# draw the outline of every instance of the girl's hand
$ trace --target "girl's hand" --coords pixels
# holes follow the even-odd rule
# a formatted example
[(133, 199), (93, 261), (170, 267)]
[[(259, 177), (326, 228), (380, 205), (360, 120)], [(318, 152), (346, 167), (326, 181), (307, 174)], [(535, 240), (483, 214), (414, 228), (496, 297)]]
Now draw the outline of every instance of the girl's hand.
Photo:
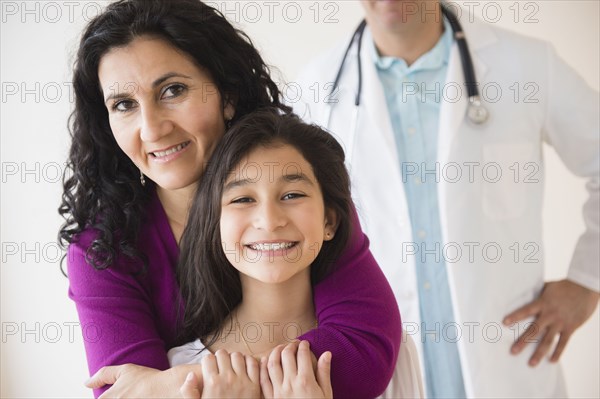
[(183, 399), (201, 399), (201, 393), (196, 376), (193, 372), (189, 372), (183, 384), (180, 389), (180, 392)]
[(331, 352), (324, 352), (319, 359), (317, 365), (316, 376), (313, 366), (314, 356), (310, 350), (308, 341), (302, 341), (276, 347), (267, 358), (261, 360), (260, 382), (264, 397), (268, 399), (273, 398), (333, 398), (330, 375), (331, 361)]
[[(230, 355), (226, 350), (220, 349), (214, 355), (210, 354), (201, 360), (204, 387), (202, 393), (202, 398), (230, 398), (234, 397), (253, 398), (260, 398), (260, 375), (258, 363), (253, 357), (236, 352)], [(190, 398), (196, 398), (199, 396), (187, 396)]]

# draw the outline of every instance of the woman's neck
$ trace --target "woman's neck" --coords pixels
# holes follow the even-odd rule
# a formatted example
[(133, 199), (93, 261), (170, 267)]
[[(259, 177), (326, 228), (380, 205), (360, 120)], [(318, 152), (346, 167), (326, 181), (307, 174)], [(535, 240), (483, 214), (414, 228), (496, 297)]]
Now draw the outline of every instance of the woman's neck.
[(193, 185), (177, 190), (168, 190), (157, 186), (157, 195), (165, 211), (169, 224), (178, 244), (184, 231), (191, 203), (197, 187)]
[[(226, 322), (223, 334), (223, 338), (210, 348), (213, 352), (222, 348), (230, 352), (237, 351), (257, 357), (267, 354), (277, 345), (290, 343), (298, 336), (303, 334), (316, 327), (316, 322), (310, 278), (310, 269), (308, 268), (284, 283), (278, 284), (266, 284), (243, 275), (241, 277), (243, 293), (243, 300), (237, 308), (231, 313), (231, 324)], [(230, 324), (234, 331), (229, 331)]]

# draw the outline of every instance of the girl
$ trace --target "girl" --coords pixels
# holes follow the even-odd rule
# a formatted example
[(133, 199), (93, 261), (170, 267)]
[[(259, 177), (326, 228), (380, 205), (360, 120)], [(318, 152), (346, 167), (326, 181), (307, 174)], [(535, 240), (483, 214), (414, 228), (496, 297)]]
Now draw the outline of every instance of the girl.
[[(169, 368), (166, 351), (176, 345), (179, 288), (174, 274), (179, 254), (178, 244), (187, 219), (190, 204), (207, 161), (228, 127), (256, 108), (271, 106), (290, 113), (262, 58), (245, 35), (237, 30), (216, 10), (197, 0), (123, 0), (112, 3), (89, 23), (82, 36), (74, 71), (75, 108), (71, 118), (72, 141), (60, 212), (67, 221), (60, 231), (62, 242), (69, 245), (67, 259), (69, 294), (76, 304), (82, 326), (93, 326), (94, 336), (84, 340), (90, 373), (95, 375), (88, 383), (98, 396), (112, 384), (106, 395), (125, 397), (174, 397), (188, 372), (199, 368), (188, 366)], [(383, 391), (392, 373), (398, 351), (400, 332), (399, 312), (392, 291), (368, 250), (368, 242), (351, 211), (355, 232), (331, 276), (315, 286), (314, 302), (319, 322), (318, 334), (314, 329), (303, 334), (317, 356), (329, 350), (338, 360), (332, 371), (332, 386), (343, 396), (372, 397)], [(374, 325), (362, 325), (365, 316), (377, 319)], [(343, 299), (353, 294), (353, 302)]]
[[(348, 175), (344, 165), (344, 151), (333, 137), (316, 126), (306, 125), (293, 115), (281, 115), (273, 108), (247, 115), (227, 133), (215, 150), (193, 202), (188, 223), (182, 238), (181, 257), (177, 273), (184, 300), (187, 304), (181, 338), (192, 342), (169, 350), (170, 364), (202, 363), (205, 397), (259, 397), (260, 387), (265, 397), (332, 397), (329, 373), (330, 352), (321, 355), (315, 376), (307, 341), (289, 343), (316, 325), (312, 287), (332, 273), (335, 261), (344, 250), (351, 234), (351, 200)], [(385, 392), (393, 397), (400, 397), (410, 389), (405, 385), (403, 391)], [(416, 369), (413, 363), (403, 370), (405, 376)], [(371, 316), (362, 321), (367, 325), (377, 322)], [(184, 385), (184, 394), (195, 398), (199, 393), (187, 392)], [(260, 359), (260, 382), (258, 365), (254, 359)]]

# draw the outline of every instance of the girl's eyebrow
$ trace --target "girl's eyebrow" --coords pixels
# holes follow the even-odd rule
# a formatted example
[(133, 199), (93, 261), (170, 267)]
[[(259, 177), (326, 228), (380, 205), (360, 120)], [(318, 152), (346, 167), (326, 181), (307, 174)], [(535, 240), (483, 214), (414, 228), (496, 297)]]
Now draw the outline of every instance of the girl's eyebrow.
[(296, 182), (298, 181), (305, 182), (311, 185), (314, 185), (313, 181), (307, 176), (304, 173), (300, 172), (298, 173), (282, 175), (279, 180), (282, 180), (288, 182)]
[[(278, 178), (278, 181), (283, 182), (304, 182), (314, 187), (314, 182), (307, 176), (303, 173), (299, 172), (301, 173), (296, 173), (283, 175)], [(254, 183), (256, 182), (256, 179), (243, 178), (231, 181), (225, 184), (223, 191), (225, 193), (230, 190), (239, 187)]]

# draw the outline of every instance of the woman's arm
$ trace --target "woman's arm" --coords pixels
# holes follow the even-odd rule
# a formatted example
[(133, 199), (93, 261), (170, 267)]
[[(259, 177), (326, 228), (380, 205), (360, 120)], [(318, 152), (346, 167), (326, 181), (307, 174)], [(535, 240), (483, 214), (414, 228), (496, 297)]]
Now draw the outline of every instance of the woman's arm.
[(393, 374), (400, 346), (401, 334), (401, 322), (398, 306), (390, 286), (369, 250), (369, 241), (362, 231), (355, 209), (353, 215), (353, 234), (346, 249), (337, 263), (335, 271), (315, 287), (314, 298), (319, 327), (299, 338), (310, 341), (311, 349), (318, 358), (326, 351), (332, 352), (331, 378), (335, 397), (355, 398), (374, 398), (381, 394), (386, 388)]
[[(159, 332), (152, 299), (148, 297), (142, 283), (136, 280), (133, 275), (116, 267), (98, 271), (86, 262), (85, 257), (86, 240), (84, 235), (78, 244), (70, 244), (67, 256), (67, 268), (70, 285), (69, 296), (75, 302), (80, 320), (90, 375), (94, 374), (103, 366), (131, 363), (163, 371), (169, 367), (164, 339)], [(94, 390), (95, 397), (100, 395), (107, 387)]]

